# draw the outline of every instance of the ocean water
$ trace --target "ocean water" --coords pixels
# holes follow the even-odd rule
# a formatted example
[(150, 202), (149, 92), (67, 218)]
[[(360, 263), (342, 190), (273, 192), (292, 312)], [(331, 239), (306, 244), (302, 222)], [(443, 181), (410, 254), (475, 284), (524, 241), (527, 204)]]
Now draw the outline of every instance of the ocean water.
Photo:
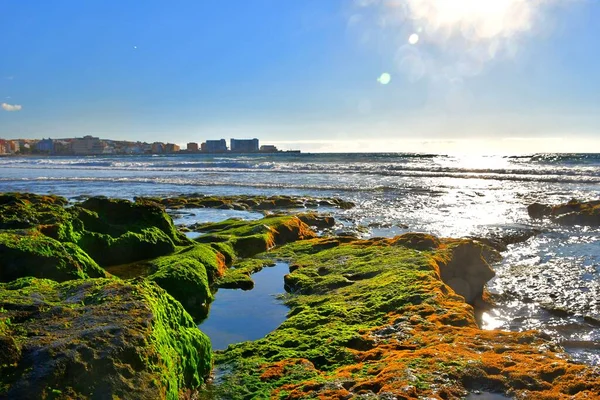
[[(347, 228), (358, 227), (363, 236), (391, 236), (409, 231), (426, 232), (445, 237), (488, 237), (519, 230), (540, 229), (542, 233), (522, 243), (509, 246), (503, 261), (493, 266), (498, 276), (488, 285), (498, 298), (498, 307), (482, 315), (483, 328), (513, 330), (538, 329), (549, 333), (569, 351), (577, 361), (600, 365), (600, 229), (576, 226), (562, 227), (546, 221), (533, 221), (527, 216), (526, 206), (534, 202), (559, 203), (575, 198), (589, 200), (600, 198), (600, 154), (542, 154), (526, 156), (462, 156), (405, 154), (280, 154), (266, 155), (199, 155), (26, 158), (0, 158), (0, 191), (22, 191), (59, 194), (71, 198), (83, 195), (101, 195), (126, 198), (137, 196), (165, 196), (189, 193), (224, 195), (237, 194), (335, 196), (356, 202), (357, 207), (350, 210), (329, 210)], [(210, 220), (218, 217), (212, 214), (193, 218)]]

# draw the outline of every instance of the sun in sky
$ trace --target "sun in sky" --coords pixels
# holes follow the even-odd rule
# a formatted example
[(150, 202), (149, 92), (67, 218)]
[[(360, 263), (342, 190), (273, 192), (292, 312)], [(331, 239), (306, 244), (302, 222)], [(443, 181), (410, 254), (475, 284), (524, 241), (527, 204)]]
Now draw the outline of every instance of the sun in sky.
[(408, 20), (423, 27), (424, 31), (431, 35), (446, 35), (451, 31), (465, 36), (472, 40), (496, 38), (500, 36), (509, 37), (520, 32), (526, 31), (532, 28), (536, 14), (545, 1), (517, 0), (425, 0), (406, 0), (404, 1), (393, 1), (385, 3), (388, 10), (395, 10)]

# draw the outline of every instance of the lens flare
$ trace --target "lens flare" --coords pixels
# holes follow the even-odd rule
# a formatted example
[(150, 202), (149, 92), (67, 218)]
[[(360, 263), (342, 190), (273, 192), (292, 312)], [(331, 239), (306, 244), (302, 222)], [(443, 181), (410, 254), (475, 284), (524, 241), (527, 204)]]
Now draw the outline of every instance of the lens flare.
[(389, 84), (391, 80), (391, 75), (388, 73), (382, 73), (378, 79), (377, 79), (380, 84), (385, 85)]

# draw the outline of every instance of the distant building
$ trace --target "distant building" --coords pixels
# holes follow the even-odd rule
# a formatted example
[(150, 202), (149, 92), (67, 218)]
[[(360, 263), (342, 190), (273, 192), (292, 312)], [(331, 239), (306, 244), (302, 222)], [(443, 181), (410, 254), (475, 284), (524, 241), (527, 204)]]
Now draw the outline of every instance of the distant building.
[(30, 154), (32, 149), (33, 147), (34, 149), (34, 142), (31, 140), (19, 140), (20, 153), (23, 154)]
[(204, 143), (202, 143), (202, 151), (210, 153), (219, 153), (226, 152), (227, 150), (226, 140), (225, 139), (221, 139), (219, 140), (208, 140)]
[(5, 139), (0, 139), (0, 155), (8, 154), (7, 148), (8, 146), (8, 141), (4, 140)]
[(168, 143), (165, 147), (165, 152), (168, 153), (172, 153), (179, 152), (181, 147), (176, 144)]
[(154, 142), (151, 146), (151, 153), (154, 154), (163, 154), (165, 151), (165, 147), (164, 143), (158, 142)]
[(81, 138), (74, 139), (71, 143), (71, 146), (73, 154), (78, 155), (96, 155), (103, 154), (106, 146), (106, 144), (97, 137), (95, 137), (88, 135)]
[(54, 142), (52, 139), (48, 138), (49, 139), (43, 139), (37, 142), (35, 146), (35, 149), (39, 152), (43, 153), (47, 153), (49, 154), (53, 152), (54, 148)]
[(264, 145), (260, 146), (260, 152), (274, 153), (279, 151), (278, 150), (277, 147), (273, 145)]
[(124, 146), (123, 147), (121, 151), (125, 154), (143, 154), (144, 152), (144, 147), (142, 143), (129, 143)]
[(53, 154), (58, 155), (68, 155), (72, 154), (72, 151), (71, 142), (64, 140), (55, 140), (53, 146)]
[(20, 151), (20, 144), (18, 140), (11, 140), (9, 141), (8, 142), (8, 149), (9, 153), (13, 154), (21, 152)]
[(198, 143), (192, 142), (188, 143), (186, 148), (188, 152), (197, 152), (199, 151), (199, 147)]
[(144, 143), (142, 147), (143, 153), (146, 154), (150, 154), (152, 153), (152, 149), (153, 145), (148, 143)]
[(253, 139), (235, 139), (231, 138), (230, 141), (230, 150), (233, 152), (242, 153), (259, 152), (259, 140), (255, 138)]

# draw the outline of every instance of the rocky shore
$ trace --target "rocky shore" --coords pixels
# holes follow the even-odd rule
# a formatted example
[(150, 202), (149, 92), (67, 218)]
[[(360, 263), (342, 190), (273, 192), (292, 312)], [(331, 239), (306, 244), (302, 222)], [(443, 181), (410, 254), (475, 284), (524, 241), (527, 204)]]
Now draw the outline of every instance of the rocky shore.
[(537, 219), (548, 218), (560, 224), (567, 225), (600, 226), (600, 201), (595, 201), (583, 202), (576, 199), (573, 199), (567, 203), (553, 206), (537, 203), (532, 204), (528, 206), (528, 212), (530, 217)]
[[(72, 204), (62, 197), (0, 193), (0, 399), (27, 398), (149, 398), (298, 399), (303, 398), (458, 399), (480, 390), (522, 399), (598, 398), (600, 379), (597, 368), (571, 363), (567, 355), (546, 336), (535, 331), (518, 333), (479, 330), (473, 307), (485, 307), (488, 299), (484, 284), (495, 275), (489, 264), (501, 255), (484, 240), (439, 238), (410, 232), (392, 239), (361, 240), (351, 237), (319, 236), (318, 231), (334, 225), (333, 218), (316, 213), (320, 207), (350, 208), (353, 204), (340, 199), (229, 196), (216, 198), (199, 195), (164, 199), (142, 198), (131, 201), (93, 197)], [(290, 272), (285, 278), (289, 319), (263, 339), (232, 345), (226, 351), (212, 352), (209, 338), (195, 325), (207, 316), (217, 288), (253, 288), (251, 274), (278, 261), (289, 262)], [(191, 241), (177, 229), (165, 209), (203, 208), (275, 211), (257, 221), (230, 220), (193, 226), (202, 235)], [(276, 211), (292, 209), (314, 212), (276, 215)]]

